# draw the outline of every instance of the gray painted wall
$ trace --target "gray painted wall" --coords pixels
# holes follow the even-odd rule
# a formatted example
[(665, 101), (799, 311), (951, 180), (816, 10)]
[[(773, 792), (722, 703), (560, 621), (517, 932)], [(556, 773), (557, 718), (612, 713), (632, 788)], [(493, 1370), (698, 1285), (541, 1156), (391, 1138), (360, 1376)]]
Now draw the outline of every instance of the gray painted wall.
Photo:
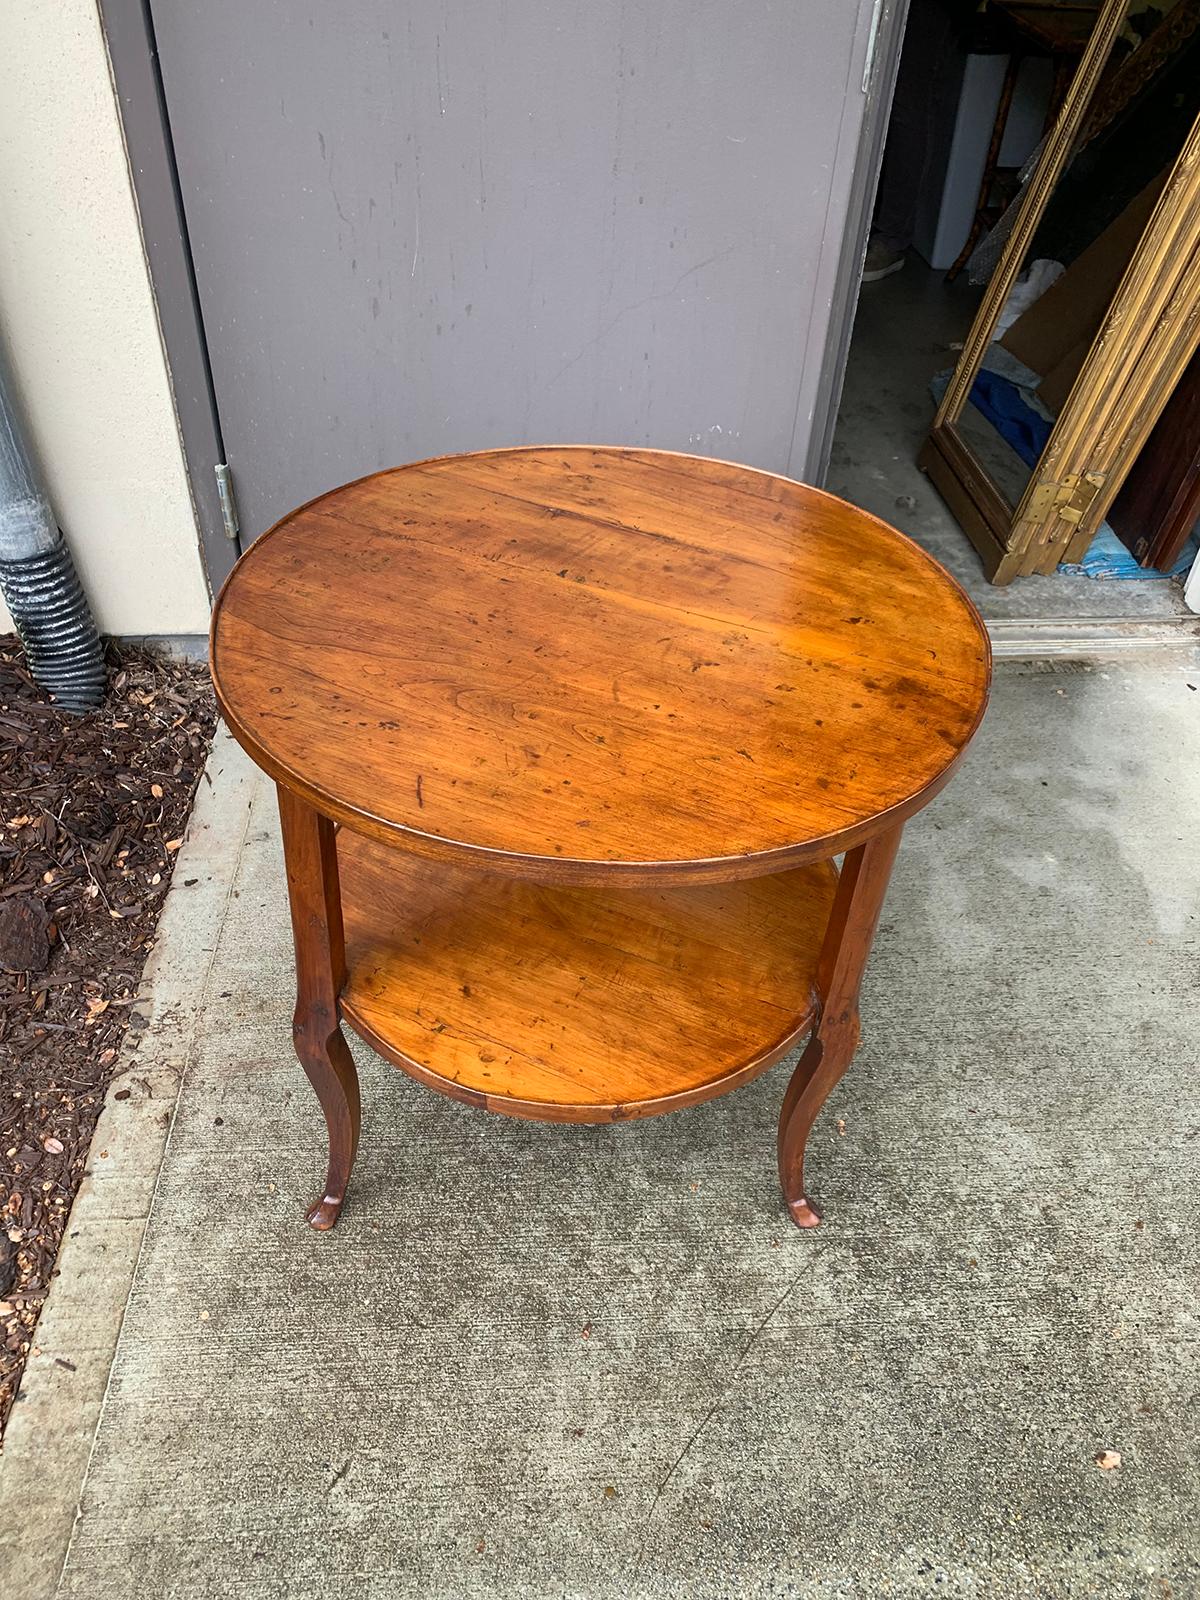
[(166, 98), (227, 455), (238, 487), (245, 538), (324, 488), (382, 466), (441, 452), (531, 441), (641, 443), (718, 455), (803, 475), (819, 396), (864, 101), (861, 79), (872, 0), (659, 0), (653, 5), (616, 0), (346, 0), (341, 4), (152, 0)]

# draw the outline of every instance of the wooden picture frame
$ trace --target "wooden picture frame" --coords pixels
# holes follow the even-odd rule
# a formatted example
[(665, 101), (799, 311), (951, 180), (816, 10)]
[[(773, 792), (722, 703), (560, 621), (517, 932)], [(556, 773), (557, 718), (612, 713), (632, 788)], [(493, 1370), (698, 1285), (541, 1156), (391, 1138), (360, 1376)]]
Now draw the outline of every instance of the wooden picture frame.
[(1022, 267), (1045, 207), (1069, 158), (1113, 44), (1124, 24), (1128, 0), (1107, 0), (1024, 196), (1009, 238), (988, 286), (918, 461), (943, 496), (980, 555), (989, 581), (1002, 586), (1020, 574), (1053, 572), (1060, 562), (1079, 560), (1200, 341), (1200, 118), (1184, 143), (1018, 505), (1012, 507), (957, 427), (1004, 305)]

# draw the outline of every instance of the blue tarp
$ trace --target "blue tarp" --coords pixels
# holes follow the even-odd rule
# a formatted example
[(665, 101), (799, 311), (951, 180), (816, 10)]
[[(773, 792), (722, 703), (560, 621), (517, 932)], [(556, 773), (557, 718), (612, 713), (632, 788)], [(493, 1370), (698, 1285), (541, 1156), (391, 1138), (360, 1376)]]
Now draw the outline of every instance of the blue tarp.
[(1093, 577), (1098, 579), (1135, 578), (1146, 580), (1182, 577), (1189, 571), (1196, 558), (1200, 543), (1197, 533), (1193, 532), (1171, 569), (1167, 572), (1141, 567), (1107, 522), (1102, 522), (1081, 562), (1070, 564), (1060, 564), (1058, 570), (1068, 575)]
[(1043, 453), (1053, 425), (1030, 406), (1015, 383), (998, 373), (983, 367), (975, 378), (970, 395), (971, 403), (997, 430), (1029, 467), (1033, 468)]

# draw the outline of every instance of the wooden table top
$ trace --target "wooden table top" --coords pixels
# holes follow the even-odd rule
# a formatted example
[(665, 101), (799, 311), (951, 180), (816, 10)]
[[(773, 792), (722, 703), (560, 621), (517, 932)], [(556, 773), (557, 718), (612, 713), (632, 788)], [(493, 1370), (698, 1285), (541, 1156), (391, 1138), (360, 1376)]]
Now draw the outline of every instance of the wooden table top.
[(928, 554), (883, 522), (826, 493), (746, 467), (665, 452), (574, 447), (517, 449), (446, 458), (381, 473), (333, 491), (290, 514), (244, 553), (217, 601), (210, 658), (220, 705), (236, 738), (266, 771), (338, 821), (428, 855), (554, 882), (683, 882), (755, 876), (839, 852), (919, 809), (947, 779), (985, 710), (991, 655), (984, 625), (961, 589)]

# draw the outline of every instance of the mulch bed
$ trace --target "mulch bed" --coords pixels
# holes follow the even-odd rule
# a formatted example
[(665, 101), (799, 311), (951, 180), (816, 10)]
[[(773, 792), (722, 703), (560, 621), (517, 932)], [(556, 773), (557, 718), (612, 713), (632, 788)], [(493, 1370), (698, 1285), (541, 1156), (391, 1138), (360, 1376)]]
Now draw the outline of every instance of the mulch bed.
[(71, 1205), (85, 1170), (93, 1131), (128, 1030), (142, 1020), (131, 1011), (214, 728), (216, 710), (205, 666), (169, 661), (140, 650), (110, 648), (108, 693), (101, 707), (80, 718), (63, 713), (31, 681), (17, 640), (0, 636), (0, 1212), (0, 1434), (16, 1395)]

